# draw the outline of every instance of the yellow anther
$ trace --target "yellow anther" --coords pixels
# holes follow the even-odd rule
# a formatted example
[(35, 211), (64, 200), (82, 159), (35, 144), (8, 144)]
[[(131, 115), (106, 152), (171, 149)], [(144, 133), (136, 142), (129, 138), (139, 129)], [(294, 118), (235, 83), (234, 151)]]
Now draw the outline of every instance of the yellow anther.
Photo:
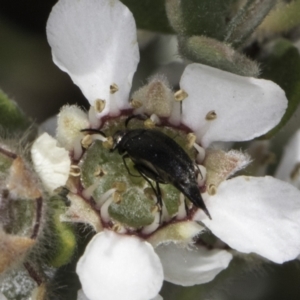
[(70, 170), (69, 174), (74, 177), (76, 177), (80, 176), (81, 172), (80, 167), (77, 165), (72, 165), (70, 166)]
[(153, 200), (153, 197), (157, 197), (156, 196), (152, 188), (150, 187), (148, 187), (143, 190), (146, 197), (152, 200)]
[(86, 134), (88, 135), (85, 135), (81, 141), (81, 143), (82, 147), (86, 149), (92, 144), (93, 140), (91, 135), (90, 134)]
[(159, 205), (156, 205), (151, 208), (151, 213), (154, 214), (160, 211), (161, 209)]
[(101, 113), (104, 109), (106, 104), (106, 101), (102, 99), (99, 99), (95, 100), (94, 106), (95, 110), (97, 113)]
[(206, 115), (206, 120), (211, 121), (209, 120), (213, 120), (217, 118), (217, 115), (215, 111), (213, 110), (211, 111), (209, 111)]
[(215, 195), (217, 192), (217, 188), (214, 184), (210, 184), (208, 187), (207, 191), (209, 195)]
[(114, 182), (112, 186), (112, 188), (115, 188), (117, 192), (122, 193), (126, 191), (127, 187), (125, 182), (119, 181), (118, 182)]
[(107, 173), (99, 166), (97, 166), (96, 170), (94, 172), (94, 176), (97, 177), (101, 177), (105, 175)]
[(121, 231), (123, 227), (118, 223), (117, 223), (112, 226), (112, 230), (116, 232), (120, 232)]
[(112, 94), (116, 93), (119, 89), (118, 85), (114, 83), (111, 85), (110, 86), (110, 93)]
[(113, 145), (113, 138), (111, 136), (107, 137), (107, 140), (102, 143), (103, 147), (107, 149), (112, 149)]
[(142, 106), (142, 102), (140, 100), (132, 99), (130, 101), (130, 105), (134, 108), (138, 108)]
[(122, 195), (117, 191), (116, 190), (113, 194), (113, 200), (116, 204), (120, 204), (122, 200)]
[(154, 122), (149, 118), (145, 121), (144, 122), (144, 126), (148, 129), (156, 128), (155, 127), (155, 122)]
[(188, 133), (186, 137), (187, 139), (187, 143), (188, 141), (187, 147), (188, 149), (192, 148), (196, 141), (196, 135), (193, 133), (189, 133), (189, 135)]
[(175, 101), (183, 101), (186, 97), (187, 99), (188, 95), (184, 90), (181, 89), (177, 91), (177, 93), (176, 91), (174, 95)]

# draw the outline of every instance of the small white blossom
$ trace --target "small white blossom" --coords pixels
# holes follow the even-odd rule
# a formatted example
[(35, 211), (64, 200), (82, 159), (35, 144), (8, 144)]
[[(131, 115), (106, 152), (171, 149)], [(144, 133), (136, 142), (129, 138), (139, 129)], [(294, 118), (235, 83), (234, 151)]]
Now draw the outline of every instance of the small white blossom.
[(66, 182), (69, 176), (71, 161), (69, 156), (69, 152), (63, 148), (57, 146), (57, 141), (47, 133), (43, 133), (33, 144), (31, 150), (31, 155), (33, 163), (35, 170), (38, 174), (48, 192), (52, 193), (57, 188), (63, 186)]

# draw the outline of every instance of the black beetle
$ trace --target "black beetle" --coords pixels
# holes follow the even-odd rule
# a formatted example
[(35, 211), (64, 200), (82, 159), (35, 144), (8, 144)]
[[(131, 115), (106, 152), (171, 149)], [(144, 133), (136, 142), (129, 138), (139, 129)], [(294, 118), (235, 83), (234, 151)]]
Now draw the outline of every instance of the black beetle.
[[(197, 182), (197, 177), (199, 170), (194, 162), (190, 158), (180, 145), (179, 145), (171, 138), (160, 131), (152, 129), (124, 129), (116, 132), (113, 137), (113, 152), (116, 148), (123, 157), (124, 164), (130, 174), (135, 176), (129, 172), (125, 159), (130, 158), (133, 162), (136, 169), (148, 182), (155, 192), (159, 204), (162, 205), (161, 194), (159, 184), (171, 184), (181, 192), (197, 207), (202, 209), (211, 220), (211, 217), (204, 203)], [(156, 182), (156, 188), (155, 190), (149, 179), (149, 178)]]

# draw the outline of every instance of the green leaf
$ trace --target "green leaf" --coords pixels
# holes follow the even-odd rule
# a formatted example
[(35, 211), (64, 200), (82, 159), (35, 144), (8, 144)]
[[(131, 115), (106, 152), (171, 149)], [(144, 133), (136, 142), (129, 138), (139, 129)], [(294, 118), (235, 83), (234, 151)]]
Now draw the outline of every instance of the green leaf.
[(226, 38), (224, 40), (225, 42), (230, 44), (236, 47), (241, 45), (251, 34), (263, 20), (269, 12), (275, 5), (277, 2), (277, 0), (266, 0), (262, 1), (252, 0), (248, 0), (246, 4), (242, 7), (240, 9), (228, 25), (227, 28)]
[(299, 51), (290, 41), (283, 39), (278, 39), (275, 43), (272, 49), (271, 53), (266, 60), (262, 63), (265, 67), (262, 74), (262, 78), (268, 79), (273, 81), (279, 85), (285, 92), (288, 100), (288, 107), (280, 123), (268, 133), (261, 138), (269, 139), (276, 133), (285, 125), (292, 116), (296, 110), (299, 104), (300, 100), (300, 56)]
[(243, 76), (257, 77), (260, 71), (258, 66), (256, 62), (251, 60), (228, 45), (215, 39), (204, 37), (206, 36), (195, 36), (188, 38), (179, 38), (179, 50), (180, 54), (186, 58), (195, 62), (200, 63), (226, 71)]
[(216, 0), (212, 1), (210, 0), (191, 0), (187, 1), (169, 0), (166, 3), (167, 12), (170, 22), (177, 33), (187, 36), (202, 35), (220, 40), (222, 40), (225, 35), (226, 24), (230, 18), (235, 0)]
[(143, 29), (165, 33), (174, 33), (169, 23), (166, 13), (165, 6), (165, 0), (121, 0), (130, 10), (133, 14), (138, 28)]
[(27, 129), (30, 125), (30, 122), (28, 118), (23, 114), (14, 101), (10, 100), (6, 94), (1, 90), (0, 91), (0, 126), (1, 126), (6, 130), (11, 131), (9, 132), (18, 131), (23, 131)]

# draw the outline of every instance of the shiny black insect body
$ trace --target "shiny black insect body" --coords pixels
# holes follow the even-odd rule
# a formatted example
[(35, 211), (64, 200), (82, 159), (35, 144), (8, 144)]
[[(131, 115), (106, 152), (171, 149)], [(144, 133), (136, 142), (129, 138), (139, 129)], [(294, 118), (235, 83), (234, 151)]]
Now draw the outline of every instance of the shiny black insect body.
[[(148, 182), (156, 193), (158, 203), (162, 205), (161, 194), (159, 184), (171, 184), (181, 192), (197, 207), (202, 209), (211, 220), (211, 217), (205, 205), (199, 190), (196, 178), (200, 171), (184, 150), (172, 139), (165, 134), (157, 130), (143, 129), (125, 129), (115, 133), (113, 137), (114, 143), (112, 151), (116, 149), (122, 155), (124, 163), (129, 173), (134, 176), (130, 173), (126, 163), (126, 158), (130, 158), (133, 162), (136, 169)], [(156, 190), (153, 186), (149, 178), (156, 182)]]

